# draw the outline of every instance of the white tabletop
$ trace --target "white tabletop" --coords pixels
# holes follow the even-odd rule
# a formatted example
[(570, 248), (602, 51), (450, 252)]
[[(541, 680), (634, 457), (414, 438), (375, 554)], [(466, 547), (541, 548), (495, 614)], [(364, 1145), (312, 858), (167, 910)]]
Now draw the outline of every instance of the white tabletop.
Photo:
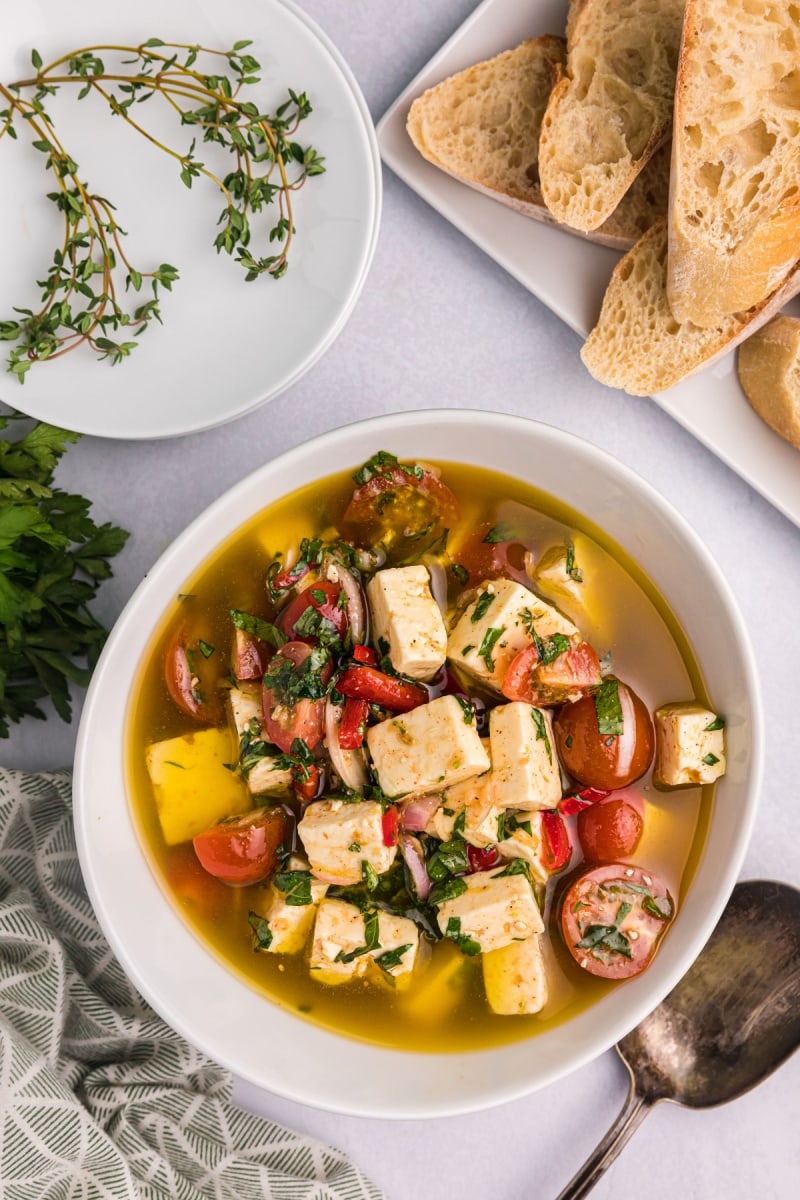
[[(387, 171), (382, 229), (373, 268), (356, 311), (333, 348), (295, 387), (262, 410), (220, 429), (177, 440), (143, 445), (86, 438), (68, 453), (58, 480), (94, 498), (96, 518), (119, 522), (132, 534), (96, 609), (110, 623), (168, 542), (205, 506), (244, 474), (310, 435), (370, 415), (388, 412), (446, 406), (485, 408), (541, 419), (596, 442), (645, 476), (690, 520), (724, 570), (744, 611), (760, 666), (767, 730), (767, 757), (761, 813), (741, 876), (800, 882), (800, 803), (797, 762), (800, 751), (796, 673), (800, 672), (797, 614), (800, 595), (800, 531), (651, 403), (602, 388), (581, 367), (578, 337)], [(613, 1051), (547, 1090), (484, 1114), (438, 1121), (393, 1123), (344, 1118), (289, 1103), (244, 1084), (235, 1086), (239, 1102), (296, 1128), (311, 1132), (349, 1152), (393, 1200), (484, 1200), (547, 1200), (559, 1191), (610, 1123), (623, 1102), (627, 1082)], [(797, 1135), (800, 1058), (793, 1059), (761, 1087), (729, 1107), (695, 1114), (666, 1104), (658, 1107), (596, 1189), (597, 1200), (647, 1196), (649, 1200), (785, 1198), (800, 1193), (800, 1139)], [(475, 0), (300, 0), (333, 38), (355, 72), (376, 119), (472, 8)], [(71, 762), (75, 731), (54, 719), (17, 728), (0, 753), (6, 765), (36, 768)]]

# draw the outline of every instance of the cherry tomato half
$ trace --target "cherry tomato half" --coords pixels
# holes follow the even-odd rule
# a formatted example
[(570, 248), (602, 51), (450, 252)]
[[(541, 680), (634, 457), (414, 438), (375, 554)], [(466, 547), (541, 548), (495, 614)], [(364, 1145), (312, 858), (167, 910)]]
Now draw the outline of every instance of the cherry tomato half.
[(320, 639), (312, 632), (304, 633), (302, 626), (298, 631), (295, 627), (309, 608), (313, 607), (342, 639), (345, 635), (347, 627), (347, 616), (339, 601), (343, 593), (339, 585), (329, 582), (316, 582), (311, 586), (306, 588), (295, 596), (283, 611), (278, 622), (280, 630), (290, 639), (313, 643)]
[(577, 815), (577, 834), (585, 856), (590, 862), (607, 863), (632, 856), (641, 840), (644, 824), (642, 814), (628, 799), (615, 793), (611, 798), (586, 808)]
[[(654, 730), (648, 710), (636, 694), (625, 684), (615, 681), (622, 731), (618, 734), (601, 734), (598, 724), (597, 704), (600, 693), (590, 694), (575, 702), (564, 706), (555, 717), (554, 730), (559, 758), (569, 774), (584, 784), (594, 788), (612, 790), (626, 786), (643, 775), (650, 765), (654, 750)], [(609, 682), (608, 678), (603, 685), (605, 690)]]
[(467, 855), (470, 873), (488, 870), (499, 864), (500, 856), (496, 846), (493, 845), (485, 848), (479, 848), (467, 843)]
[(576, 644), (570, 644), (569, 648), (548, 663), (540, 663), (538, 648), (534, 645), (526, 647), (512, 660), (502, 686), (503, 693), (509, 700), (533, 704), (557, 704), (578, 699), (590, 688), (598, 686), (601, 682), (600, 664), (595, 651), (589, 643), (582, 641)]
[(496, 541), (501, 532), (500, 527), (487, 522), (477, 527), (463, 543), (454, 556), (454, 561), (466, 570), (469, 576), (468, 586), (476, 586), (483, 581), (504, 577), (530, 586), (530, 580), (525, 570), (524, 557), (527, 549), (521, 542), (510, 540)]
[[(264, 679), (262, 698), (264, 721), (264, 732), (267, 739), (286, 752), (291, 751), (292, 742), (297, 738), (305, 742), (309, 749), (313, 749), (323, 737), (325, 698), (299, 698), (290, 703), (269, 684), (270, 675), (278, 659), (285, 659), (292, 663), (295, 671), (314, 652), (311, 646), (303, 642), (293, 641), (285, 644), (272, 659)], [(331, 663), (325, 663), (320, 672), (321, 683), (326, 684), (332, 672)]]
[(264, 665), (269, 656), (264, 643), (257, 638), (241, 629), (236, 628), (234, 632), (234, 640), (232, 669), (234, 675), (238, 681), (249, 681), (262, 678), (264, 670)]
[(164, 661), (164, 677), (171, 698), (182, 711), (199, 722), (214, 723), (217, 719), (219, 707), (213, 679), (213, 668), (209, 667), (197, 640), (190, 640), (183, 628), (168, 646)]
[(662, 881), (642, 868), (617, 863), (597, 867), (581, 875), (573, 883), (564, 897), (561, 916), (562, 933), (567, 947), (577, 964), (591, 974), (609, 979), (626, 979), (641, 973), (651, 962), (661, 937), (674, 914), (674, 903)]
[(264, 807), (223, 821), (193, 838), (193, 845), (200, 863), (207, 872), (224, 882), (233, 885), (248, 885), (263, 880), (275, 869), (277, 862), (276, 849), (286, 841), (289, 829), (287, 814), (278, 807)]
[(440, 527), (452, 528), (458, 519), (461, 509), (452, 491), (431, 472), (423, 469), (417, 474), (400, 466), (387, 465), (365, 483), (356, 488), (344, 514), (344, 522), (359, 538), (382, 542), (387, 549), (394, 543), (405, 545), (411, 539), (417, 539), (430, 532), (433, 538)]

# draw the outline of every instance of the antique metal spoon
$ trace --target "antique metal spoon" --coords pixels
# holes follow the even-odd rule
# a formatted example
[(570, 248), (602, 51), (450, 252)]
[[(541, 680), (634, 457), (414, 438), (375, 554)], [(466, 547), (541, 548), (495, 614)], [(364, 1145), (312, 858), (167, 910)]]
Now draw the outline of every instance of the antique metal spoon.
[(739, 1097), (773, 1072), (800, 1045), (800, 890), (771, 881), (752, 881), (738, 884), (711, 938), (692, 967), (666, 999), (615, 1047), (630, 1073), (630, 1087), (625, 1107), (589, 1159), (560, 1194), (557, 1200), (581, 1200), (601, 1177), (654, 1104), (666, 1099), (695, 1109), (719, 1105)]

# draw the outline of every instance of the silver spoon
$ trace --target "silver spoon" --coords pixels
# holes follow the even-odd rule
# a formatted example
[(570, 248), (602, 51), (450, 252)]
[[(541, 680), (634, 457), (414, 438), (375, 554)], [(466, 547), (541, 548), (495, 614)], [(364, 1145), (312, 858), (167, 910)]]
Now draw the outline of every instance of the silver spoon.
[(556, 1200), (581, 1200), (601, 1177), (654, 1104), (666, 1099), (695, 1109), (716, 1106), (739, 1097), (773, 1072), (800, 1045), (800, 891), (787, 885), (768, 881), (752, 881), (738, 884), (712, 936), (692, 967), (666, 999), (615, 1047), (631, 1075), (629, 1093), (621, 1113), (587, 1161)]

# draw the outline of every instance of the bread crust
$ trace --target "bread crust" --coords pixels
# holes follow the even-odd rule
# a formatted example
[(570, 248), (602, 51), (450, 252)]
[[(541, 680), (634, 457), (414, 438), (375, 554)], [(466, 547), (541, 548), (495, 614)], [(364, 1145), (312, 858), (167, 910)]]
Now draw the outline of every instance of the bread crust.
[(772, 319), (752, 337), (742, 343), (737, 354), (737, 374), (746, 397), (754, 411), (780, 436), (796, 448), (800, 450), (800, 319), (782, 314)]

